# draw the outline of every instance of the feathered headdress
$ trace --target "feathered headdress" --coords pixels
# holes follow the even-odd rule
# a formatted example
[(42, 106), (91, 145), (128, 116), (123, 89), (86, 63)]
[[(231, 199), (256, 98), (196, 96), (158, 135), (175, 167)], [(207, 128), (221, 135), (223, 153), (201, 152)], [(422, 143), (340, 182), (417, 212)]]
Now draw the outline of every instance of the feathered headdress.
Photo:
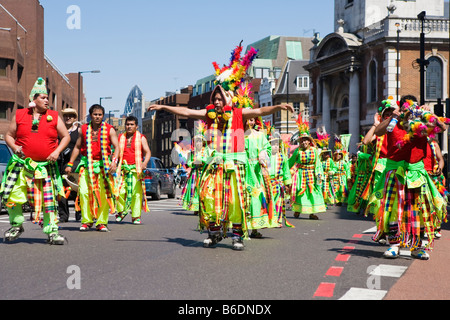
[(315, 142), (313, 138), (311, 137), (310, 132), (310, 127), (309, 122), (304, 122), (301, 115), (300, 113), (296, 121), (299, 131), (298, 139), (304, 138), (308, 138), (311, 142), (311, 145), (315, 146)]
[(382, 115), (383, 115), (384, 111), (388, 109), (399, 109), (399, 106), (400, 102), (395, 100), (394, 100), (392, 96), (389, 96), (388, 99), (382, 101), (381, 105), (378, 109), (379, 114)]
[(245, 56), (241, 59), (241, 54), (243, 49), (242, 42), (232, 51), (232, 53), (229, 65), (225, 65), (221, 69), (216, 62), (212, 62), (216, 72), (216, 85), (220, 85), (227, 91), (235, 91), (241, 84), (242, 80), (245, 76), (248, 69), (257, 55), (258, 51), (253, 47), (247, 52)]
[[(231, 118), (232, 110), (231, 102), (239, 102), (239, 107), (244, 108), (249, 106), (253, 107), (253, 102), (250, 97), (251, 86), (245, 85), (241, 88), (241, 84), (248, 70), (256, 56), (258, 51), (252, 47), (242, 59), (241, 56), (243, 48), (241, 42), (232, 52), (229, 65), (224, 65), (221, 69), (217, 63), (218, 62), (212, 62), (216, 73), (216, 79), (215, 83), (216, 87), (213, 91), (213, 96), (218, 88), (222, 89), (220, 91), (226, 101), (227, 105), (225, 107), (223, 116), (225, 120), (229, 120)], [(207, 114), (210, 119), (216, 119), (218, 115), (216, 113), (212, 104), (207, 107)], [(236, 91), (240, 91), (236, 101), (233, 101)]]
[(301, 115), (299, 115), (297, 120), (296, 121), (297, 127), (298, 125), (299, 132), (299, 136), (310, 136), (310, 129), (309, 122), (304, 122)]
[(234, 103), (236, 108), (252, 108), (254, 107), (254, 103), (251, 94), (252, 85), (246, 82), (241, 84), (237, 90), (235, 95), (233, 99), (233, 103)]
[(341, 153), (343, 154), (344, 152), (344, 150), (342, 142), (340, 137), (336, 135), (335, 134), (334, 142), (335, 140), (334, 149), (334, 154)]
[(450, 118), (439, 117), (424, 108), (411, 100), (407, 100), (402, 107), (405, 112), (401, 114), (400, 123), (407, 132), (402, 139), (397, 142), (398, 149), (402, 147), (416, 137), (424, 137), (435, 138), (436, 134), (444, 131), (443, 124), (447, 125), (450, 124)]
[(331, 151), (329, 150), (328, 150), (329, 144), (330, 135), (328, 134), (324, 131), (323, 133), (317, 132), (317, 138), (315, 141), (318, 146), (322, 149), (322, 151)]
[(201, 139), (205, 141), (206, 140), (205, 136), (207, 127), (206, 124), (206, 122), (202, 120), (199, 120), (195, 122), (194, 136), (194, 140), (197, 138)]

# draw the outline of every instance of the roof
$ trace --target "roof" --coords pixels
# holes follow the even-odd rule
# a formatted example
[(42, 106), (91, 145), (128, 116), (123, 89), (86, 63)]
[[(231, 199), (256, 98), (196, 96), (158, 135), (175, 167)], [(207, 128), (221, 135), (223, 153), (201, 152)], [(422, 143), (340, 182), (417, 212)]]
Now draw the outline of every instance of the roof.
[(275, 95), (279, 94), (280, 95), (287, 94), (287, 88), (286, 83), (289, 74), (289, 93), (294, 94), (298, 93), (307, 94), (309, 93), (309, 89), (302, 90), (298, 90), (297, 85), (297, 77), (302, 76), (309, 76), (309, 72), (303, 68), (310, 62), (307, 60), (288, 60), (285, 65), (281, 74), (279, 80), (275, 89)]

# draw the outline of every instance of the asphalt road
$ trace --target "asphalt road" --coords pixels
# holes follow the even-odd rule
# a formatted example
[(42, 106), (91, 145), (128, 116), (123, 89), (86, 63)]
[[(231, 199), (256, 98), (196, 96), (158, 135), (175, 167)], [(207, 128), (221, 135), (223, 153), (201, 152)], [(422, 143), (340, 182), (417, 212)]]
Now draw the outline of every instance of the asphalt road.
[[(198, 219), (190, 212), (186, 212), (178, 204), (180, 200), (163, 198), (159, 201), (150, 201), (151, 212), (142, 216), (143, 225), (132, 225), (129, 215), (120, 225), (111, 215), (109, 226), (111, 232), (101, 234), (93, 229), (87, 232), (78, 231), (80, 223), (74, 221), (73, 214), (69, 222), (61, 225), (61, 233), (68, 238), (68, 244), (61, 246), (50, 246), (45, 243), (46, 237), (38, 226), (28, 222), (24, 225), (25, 233), (14, 243), (0, 243), (0, 299), (77, 300), (93, 299), (124, 300), (134, 299), (163, 300), (335, 300), (347, 297), (355, 288), (375, 290), (375, 299), (381, 299), (398, 280), (395, 276), (374, 276), (369, 273), (378, 266), (387, 264), (405, 269), (413, 262), (408, 256), (392, 261), (381, 258), (385, 248), (371, 241), (374, 223), (370, 218), (348, 213), (344, 207), (332, 207), (325, 213), (319, 214), (320, 220), (309, 220), (307, 215), (295, 220), (291, 211), (287, 212), (287, 219), (297, 228), (286, 228), (262, 230), (263, 238), (246, 241), (245, 251), (239, 252), (231, 250), (231, 239), (226, 239), (213, 248), (204, 249), (202, 243), (207, 235), (196, 231)], [(6, 215), (0, 216), (0, 229), (1, 235), (10, 227)], [(358, 295), (359, 299), (368, 299), (374, 296)]]

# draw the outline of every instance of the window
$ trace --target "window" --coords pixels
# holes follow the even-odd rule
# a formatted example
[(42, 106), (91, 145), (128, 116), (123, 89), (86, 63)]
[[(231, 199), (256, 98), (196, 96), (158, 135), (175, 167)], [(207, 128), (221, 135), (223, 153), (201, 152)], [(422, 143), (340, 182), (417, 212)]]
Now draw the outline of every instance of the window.
[(260, 79), (269, 78), (269, 73), (270, 69), (268, 68), (255, 67), (254, 70), (255, 77), (256, 79)]
[(296, 114), (299, 114), (300, 112), (300, 102), (295, 102), (293, 103), (293, 107), (294, 109)]
[(443, 67), (442, 62), (439, 58), (435, 57), (428, 58), (429, 64), (426, 70), (426, 100), (436, 100), (442, 98), (443, 76)]
[(297, 90), (302, 90), (309, 89), (309, 76), (297, 76), (296, 85), (297, 83)]
[(14, 105), (12, 102), (6, 102), (0, 101), (0, 119), (7, 119), (7, 110), (10, 109), (12, 110)]
[(296, 60), (301, 60), (303, 59), (302, 44), (300, 41), (286, 41), (286, 43), (287, 57)]
[(0, 59), (0, 77), (6, 77), (7, 75), (7, 71), (8, 61), (5, 59)]
[(376, 63), (375, 61), (371, 61), (369, 65), (368, 75), (367, 84), (368, 82), (367, 91), (367, 102), (373, 102), (377, 101), (377, 70)]

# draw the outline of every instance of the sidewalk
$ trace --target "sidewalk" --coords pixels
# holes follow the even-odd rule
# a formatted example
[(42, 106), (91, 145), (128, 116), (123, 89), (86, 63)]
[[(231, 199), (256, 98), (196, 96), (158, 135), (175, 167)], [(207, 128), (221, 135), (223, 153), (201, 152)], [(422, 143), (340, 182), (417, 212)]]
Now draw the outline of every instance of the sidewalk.
[[(415, 260), (405, 273), (391, 289), (383, 300), (450, 300), (450, 230), (443, 229), (441, 239), (435, 241), (433, 250), (430, 254), (430, 259), (426, 261)], [(442, 228), (449, 228), (446, 224)]]

